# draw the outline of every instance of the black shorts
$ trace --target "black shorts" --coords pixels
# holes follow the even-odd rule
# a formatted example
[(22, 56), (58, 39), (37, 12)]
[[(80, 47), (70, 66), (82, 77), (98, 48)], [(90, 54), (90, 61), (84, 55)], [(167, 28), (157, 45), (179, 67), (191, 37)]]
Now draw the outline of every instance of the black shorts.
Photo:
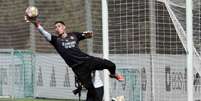
[[(97, 101), (102, 101), (103, 99), (104, 90), (103, 85), (102, 87), (96, 88), (95, 89), (98, 99)], [(97, 100), (93, 97), (94, 96), (89, 94), (89, 93), (87, 93), (87, 97), (86, 101), (94, 101)]]
[(74, 72), (83, 85), (88, 89), (92, 84), (93, 86), (92, 79), (91, 75), (92, 71), (99, 70), (107, 69), (109, 70), (111, 74), (115, 74), (115, 70), (116, 68), (115, 64), (108, 60), (99, 58), (93, 58), (89, 60), (84, 62), (83, 63), (76, 66), (72, 68)]

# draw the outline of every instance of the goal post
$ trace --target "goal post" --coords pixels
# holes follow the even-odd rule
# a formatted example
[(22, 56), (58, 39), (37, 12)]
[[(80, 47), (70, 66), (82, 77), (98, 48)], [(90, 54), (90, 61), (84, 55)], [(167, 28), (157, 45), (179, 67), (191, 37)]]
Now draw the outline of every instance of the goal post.
[[(107, 0), (102, 0), (101, 2), (102, 8), (101, 6), (102, 10), (102, 24), (103, 40), (103, 58), (108, 59), (109, 57), (109, 42), (108, 27), (108, 7)], [(109, 81), (109, 72), (106, 70), (104, 70), (104, 80), (103, 78), (104, 82), (104, 100), (106, 101), (108, 101), (112, 100), (110, 98), (110, 89), (109, 84), (110, 86)]]
[(186, 0), (186, 26), (187, 30), (186, 28), (187, 40), (187, 75), (189, 76), (187, 76), (188, 94), (188, 101), (192, 101), (194, 100), (193, 95), (193, 21), (192, 23), (193, 16), (192, 9), (193, 11), (192, 6), (192, 0)]

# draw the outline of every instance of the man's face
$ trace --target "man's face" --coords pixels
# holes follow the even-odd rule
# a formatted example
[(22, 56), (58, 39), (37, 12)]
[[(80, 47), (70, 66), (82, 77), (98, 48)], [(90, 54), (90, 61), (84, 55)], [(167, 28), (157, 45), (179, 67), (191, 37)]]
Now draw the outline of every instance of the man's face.
[(65, 27), (66, 29), (65, 25), (64, 25), (60, 23), (56, 23), (55, 26), (55, 33), (59, 35), (59, 36), (63, 34), (64, 32), (65, 34)]

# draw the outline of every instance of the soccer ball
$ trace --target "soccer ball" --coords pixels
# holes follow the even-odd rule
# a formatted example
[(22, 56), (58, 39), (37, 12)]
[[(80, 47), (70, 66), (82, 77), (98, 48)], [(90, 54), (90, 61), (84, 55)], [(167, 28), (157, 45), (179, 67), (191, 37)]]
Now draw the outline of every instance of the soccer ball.
[(32, 18), (36, 18), (39, 14), (38, 9), (34, 6), (30, 6), (26, 9), (25, 13), (27, 17)]

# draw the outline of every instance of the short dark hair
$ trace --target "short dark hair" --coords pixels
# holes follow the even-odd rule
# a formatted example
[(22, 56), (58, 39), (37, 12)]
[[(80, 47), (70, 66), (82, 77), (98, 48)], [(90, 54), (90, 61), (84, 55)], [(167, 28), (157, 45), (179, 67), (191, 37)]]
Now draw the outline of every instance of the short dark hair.
[(57, 21), (53, 24), (56, 25), (58, 23), (60, 23), (64, 25), (66, 24), (62, 21)]

